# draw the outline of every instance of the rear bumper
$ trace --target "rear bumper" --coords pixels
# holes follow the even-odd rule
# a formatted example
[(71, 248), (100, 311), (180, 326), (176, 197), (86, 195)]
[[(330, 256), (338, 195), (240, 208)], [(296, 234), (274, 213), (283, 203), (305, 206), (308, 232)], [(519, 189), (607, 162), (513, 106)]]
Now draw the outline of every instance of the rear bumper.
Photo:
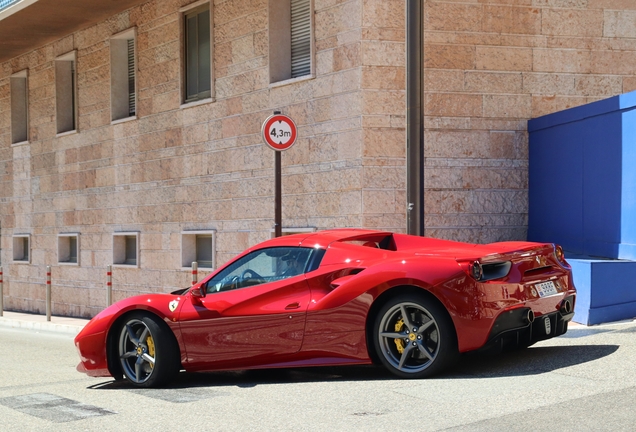
[(489, 335), (488, 340), (481, 350), (505, 349), (529, 346), (539, 341), (562, 335), (567, 332), (568, 326), (574, 315), (574, 307), (575, 295), (570, 295), (562, 300), (560, 310), (535, 317), (530, 307), (523, 307), (504, 312), (497, 317)]

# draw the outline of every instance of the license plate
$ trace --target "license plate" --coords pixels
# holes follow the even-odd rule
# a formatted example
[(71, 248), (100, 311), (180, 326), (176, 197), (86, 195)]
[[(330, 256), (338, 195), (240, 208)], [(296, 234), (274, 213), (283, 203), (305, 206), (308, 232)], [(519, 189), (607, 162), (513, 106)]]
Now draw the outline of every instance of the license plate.
[(558, 292), (555, 285), (552, 281), (550, 281), (541, 283), (535, 285), (535, 287), (539, 296), (541, 298), (550, 296), (558, 294)]

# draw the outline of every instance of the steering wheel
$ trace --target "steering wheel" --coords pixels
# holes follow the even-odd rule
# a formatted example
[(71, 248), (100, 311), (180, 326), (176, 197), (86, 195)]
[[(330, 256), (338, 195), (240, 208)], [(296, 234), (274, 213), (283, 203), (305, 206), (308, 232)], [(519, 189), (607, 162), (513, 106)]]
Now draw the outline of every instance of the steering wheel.
[(237, 276), (233, 276), (235, 277), (232, 277), (229, 286), (230, 284), (230, 289), (233, 289), (231, 290), (238, 288), (240, 280), (241, 279)]
[[(258, 279), (262, 280), (263, 279), (262, 276), (261, 276), (253, 270), (251, 269), (246, 269), (241, 275), (241, 280), (245, 280), (246, 278), (253, 279)], [(249, 278), (248, 276), (249, 274)]]

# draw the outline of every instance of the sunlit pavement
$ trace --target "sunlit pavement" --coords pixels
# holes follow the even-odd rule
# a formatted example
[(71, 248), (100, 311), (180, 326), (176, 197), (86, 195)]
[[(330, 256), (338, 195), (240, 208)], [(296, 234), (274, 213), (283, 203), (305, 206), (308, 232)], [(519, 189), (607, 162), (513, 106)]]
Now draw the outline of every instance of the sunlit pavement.
[(76, 335), (89, 320), (88, 319), (56, 316), (51, 316), (51, 320), (47, 321), (46, 315), (35, 314), (19, 312), (4, 311), (2, 317), (0, 317), (0, 328), (6, 327), (10, 328), (51, 332)]
[(338, 367), (182, 374), (170, 387), (161, 389), (135, 389), (109, 378), (91, 378), (74, 371), (79, 359), (72, 342), (73, 336), (87, 321), (53, 316), (49, 323), (45, 317), (6, 313), (0, 320), (0, 414), (3, 430), (38, 431), (120, 431), (125, 424), (149, 430), (293, 431), (304, 430), (383, 431), (387, 430), (450, 431), (604, 430), (631, 431), (636, 423), (636, 322), (632, 321), (594, 326), (572, 325), (566, 335), (539, 343), (527, 349), (497, 355), (465, 354), (457, 366), (444, 374), (425, 380), (399, 380), (377, 366)]

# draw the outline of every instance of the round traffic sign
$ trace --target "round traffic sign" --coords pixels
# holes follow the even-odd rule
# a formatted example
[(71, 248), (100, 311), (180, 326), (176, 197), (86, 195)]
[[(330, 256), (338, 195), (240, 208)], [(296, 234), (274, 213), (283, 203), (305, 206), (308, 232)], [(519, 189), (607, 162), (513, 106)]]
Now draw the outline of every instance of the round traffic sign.
[(297, 129), (295, 124), (290, 117), (280, 114), (275, 114), (266, 119), (262, 126), (262, 134), (265, 142), (273, 149), (277, 151), (281, 151), (289, 149), (295, 142), (297, 137)]

